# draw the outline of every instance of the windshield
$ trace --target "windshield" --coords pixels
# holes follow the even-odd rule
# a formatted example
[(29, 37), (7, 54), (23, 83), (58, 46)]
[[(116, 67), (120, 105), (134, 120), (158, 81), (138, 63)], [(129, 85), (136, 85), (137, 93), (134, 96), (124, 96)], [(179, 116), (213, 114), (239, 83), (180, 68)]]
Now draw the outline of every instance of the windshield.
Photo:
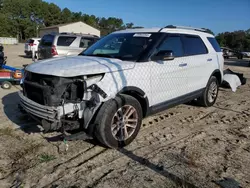
[(159, 35), (158, 34), (160, 33), (114, 33), (116, 34), (111, 34), (103, 38), (94, 44), (86, 50), (79, 55), (94, 56), (105, 57), (114, 58), (118, 58), (122, 60), (132, 61), (136, 61), (141, 55), (144, 52), (148, 49), (154, 44), (157, 39)]

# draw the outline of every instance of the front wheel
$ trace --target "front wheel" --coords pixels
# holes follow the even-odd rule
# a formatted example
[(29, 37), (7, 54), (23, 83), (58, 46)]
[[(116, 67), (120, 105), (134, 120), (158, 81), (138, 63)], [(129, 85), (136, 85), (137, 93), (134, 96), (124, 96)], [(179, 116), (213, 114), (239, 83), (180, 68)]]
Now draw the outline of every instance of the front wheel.
[(96, 127), (95, 128), (95, 136), (100, 142), (108, 147), (113, 148), (120, 148), (125, 146), (131, 143), (135, 138), (139, 132), (142, 120), (142, 111), (140, 103), (134, 98), (128, 95), (120, 95), (104, 103), (97, 115), (95, 122)]
[(209, 80), (205, 89), (201, 97), (199, 98), (198, 99), (198, 103), (203, 106), (206, 107), (208, 107), (213, 106), (216, 101), (216, 100), (218, 96), (219, 86), (217, 78), (214, 76), (212, 76)]

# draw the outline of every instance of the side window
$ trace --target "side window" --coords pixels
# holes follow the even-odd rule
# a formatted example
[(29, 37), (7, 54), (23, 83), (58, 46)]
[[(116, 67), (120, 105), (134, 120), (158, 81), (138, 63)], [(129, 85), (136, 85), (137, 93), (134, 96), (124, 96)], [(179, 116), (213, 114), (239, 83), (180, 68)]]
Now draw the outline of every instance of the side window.
[(190, 55), (196, 55), (207, 54), (208, 52), (206, 47), (204, 43), (200, 37), (198, 36), (187, 35), (183, 37), (183, 39), (185, 55), (189, 56)]
[(82, 48), (87, 48), (93, 44), (95, 43), (96, 39), (94, 38), (90, 38), (82, 37), (80, 41), (80, 43), (79, 47)]
[(211, 37), (209, 37), (207, 38), (210, 43), (213, 47), (216, 52), (222, 52), (222, 51), (218, 43), (215, 38)]
[(171, 36), (169, 37), (162, 43), (158, 49), (159, 50), (172, 50), (175, 57), (179, 57), (183, 56), (183, 49), (182, 42), (180, 36)]
[(77, 37), (64, 36), (60, 36), (59, 38), (58, 36), (57, 46), (69, 46), (73, 43), (76, 38)]
[(47, 35), (43, 36), (43, 38), (41, 40), (41, 45), (44, 46), (52, 46), (54, 38), (54, 35)]

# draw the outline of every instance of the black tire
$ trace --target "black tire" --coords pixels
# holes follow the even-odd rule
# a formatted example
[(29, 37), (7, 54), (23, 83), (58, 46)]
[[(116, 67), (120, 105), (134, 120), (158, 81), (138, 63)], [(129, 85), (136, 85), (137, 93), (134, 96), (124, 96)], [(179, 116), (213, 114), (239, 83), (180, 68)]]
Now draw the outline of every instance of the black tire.
[(12, 85), (10, 82), (6, 81), (2, 82), (1, 88), (2, 87), (4, 89), (9, 89), (13, 86)]
[[(197, 100), (198, 104), (202, 105), (200, 106), (208, 107), (213, 106), (216, 101), (216, 100), (218, 96), (219, 86), (217, 78), (215, 76), (211, 76), (203, 93), (202, 92), (202, 96)], [(212, 101), (210, 97), (209, 96), (209, 90), (212, 84), (216, 84), (216, 91), (215, 91), (213, 96), (214, 96)]]
[[(120, 95), (113, 99), (112, 99), (108, 101), (103, 104), (95, 119), (95, 136), (98, 140), (100, 142), (106, 146), (110, 148), (121, 148), (129, 144), (134, 140), (138, 133), (140, 129), (142, 120), (142, 111), (140, 103), (134, 98), (128, 95)], [(115, 117), (114, 117), (118, 110), (122, 108), (129, 107), (127, 106), (131, 106), (133, 110), (136, 110), (137, 120), (135, 127), (136, 128), (129, 128), (125, 130), (132, 129), (131, 135), (126, 139), (124, 140), (118, 140), (112, 133), (111, 129), (111, 125)], [(117, 129), (124, 132), (124, 128)], [(122, 135), (121, 131), (119, 134)], [(118, 133), (120, 131), (117, 131), (117, 135)], [(132, 110), (128, 110), (128, 112), (130, 111)], [(122, 114), (124, 115), (124, 111)]]

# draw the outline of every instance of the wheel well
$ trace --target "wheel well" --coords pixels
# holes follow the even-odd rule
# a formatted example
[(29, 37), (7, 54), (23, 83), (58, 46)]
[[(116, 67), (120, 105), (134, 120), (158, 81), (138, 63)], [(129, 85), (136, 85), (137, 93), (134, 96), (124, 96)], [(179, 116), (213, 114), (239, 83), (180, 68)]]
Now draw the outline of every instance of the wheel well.
[(220, 84), (221, 84), (222, 80), (221, 74), (220, 71), (216, 71), (211, 75), (214, 76), (215, 76)]
[(121, 93), (120, 94), (130, 95), (131, 96), (138, 100), (138, 102), (140, 103), (142, 110), (143, 116), (144, 118), (147, 114), (148, 110), (148, 100), (146, 96), (146, 98), (141, 95), (141, 94), (137, 92), (132, 90), (130, 91), (126, 90), (128, 91), (124, 91)]

